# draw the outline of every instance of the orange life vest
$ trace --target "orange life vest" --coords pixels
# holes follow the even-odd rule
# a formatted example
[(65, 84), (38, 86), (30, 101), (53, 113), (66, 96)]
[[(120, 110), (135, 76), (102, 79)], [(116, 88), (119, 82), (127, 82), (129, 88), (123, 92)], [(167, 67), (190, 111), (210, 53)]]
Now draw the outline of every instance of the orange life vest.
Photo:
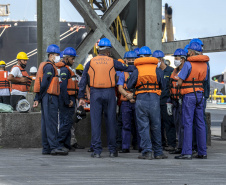
[(56, 63), (56, 67), (60, 68), (65, 67), (67, 68), (70, 73), (70, 77), (71, 75), (70, 79), (68, 79), (67, 89), (68, 95), (77, 95), (77, 91), (78, 85), (76, 80), (73, 80), (73, 78), (76, 78), (75, 73), (71, 70), (69, 66), (64, 63), (65, 62), (59, 61), (61, 62)]
[(89, 80), (89, 85), (90, 87), (101, 88), (108, 88), (115, 87), (116, 85), (116, 74), (114, 66), (114, 62), (112, 58), (105, 56), (98, 56), (91, 59), (89, 68), (88, 73), (89, 77), (88, 82)]
[(197, 91), (201, 91), (204, 92), (203, 84), (205, 80), (207, 72), (207, 62), (209, 61), (209, 57), (205, 55), (198, 55), (196, 56), (192, 56), (187, 58), (187, 62), (188, 60), (191, 64), (191, 72), (187, 79), (183, 81), (181, 88), (181, 93), (182, 95), (195, 92)]
[(9, 81), (7, 79), (8, 75), (8, 71), (0, 71), (0, 89), (7, 89), (5, 88), (9, 89), (10, 88)]
[[(13, 89), (18, 90), (22, 92), (28, 92), (30, 90), (31, 80), (31, 79), (28, 74), (26, 70), (24, 70), (21, 66), (17, 65), (14, 65), (11, 70), (11, 72), (14, 67), (18, 67), (19, 68), (21, 72), (23, 77), (26, 77), (30, 80), (27, 82), (11, 82), (11, 90)], [(19, 78), (21, 77), (14, 77), (18, 79)]]
[[(126, 89), (126, 92), (130, 93), (132, 93), (128, 90), (127, 85), (126, 83), (129, 77), (129, 73), (128, 72), (124, 72), (125, 81), (124, 82), (124, 83), (123, 87), (125, 91)], [(121, 94), (120, 99), (122, 101), (128, 101), (128, 99), (124, 96)]]
[(177, 68), (175, 69), (174, 70), (170, 77), (170, 95), (172, 99), (177, 100), (178, 100), (180, 95), (180, 91), (177, 84), (179, 78), (178, 75), (180, 71), (177, 70)]
[(53, 66), (55, 72), (55, 76), (53, 77), (47, 90), (48, 95), (49, 94), (56, 95), (58, 96), (60, 93), (60, 89), (58, 73), (57, 69), (53, 63), (46, 61), (47, 62), (42, 62), (39, 67), (38, 71), (36, 75), (36, 79), (34, 85), (34, 91), (35, 93), (39, 93), (40, 91), (41, 84), (43, 76), (43, 70), (45, 65), (50, 64)]
[(135, 95), (142, 93), (155, 93), (159, 95), (161, 95), (161, 91), (158, 84), (156, 72), (157, 64), (159, 62), (157, 58), (153, 57), (145, 57), (143, 58), (139, 58), (134, 61), (134, 64), (138, 70), (138, 76), (137, 83), (135, 87), (136, 88)]

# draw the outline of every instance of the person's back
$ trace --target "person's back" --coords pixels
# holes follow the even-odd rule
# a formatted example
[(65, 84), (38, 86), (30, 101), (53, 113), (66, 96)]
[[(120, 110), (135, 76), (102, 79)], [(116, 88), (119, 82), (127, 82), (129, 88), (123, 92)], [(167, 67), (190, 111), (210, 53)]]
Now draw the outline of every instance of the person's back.
[(79, 95), (78, 93), (79, 105), (85, 106), (85, 92), (88, 84), (90, 87), (90, 113), (91, 117), (92, 137), (92, 143), (94, 147), (94, 153), (90, 156), (99, 158), (102, 151), (101, 141), (100, 137), (101, 133), (101, 122), (102, 114), (104, 111), (105, 119), (108, 131), (108, 144), (110, 155), (110, 157), (117, 157), (118, 155), (116, 148), (116, 112), (116, 98), (115, 91), (116, 79), (115, 81), (116, 74), (115, 70), (122, 71), (128, 70), (132, 70), (135, 68), (124, 65), (120, 62), (110, 58), (110, 48), (112, 47), (109, 39), (104, 38), (99, 41), (99, 55), (86, 64), (79, 86)]
[[(151, 55), (151, 49), (145, 46), (140, 49), (139, 54), (141, 58), (136, 59), (134, 63), (137, 69), (132, 73), (128, 82), (127, 86), (129, 89), (135, 87), (136, 103), (135, 107), (138, 129), (141, 138), (141, 142), (140, 144), (142, 149), (142, 154), (137, 158), (142, 159), (152, 159), (152, 151), (154, 151), (154, 157), (158, 159), (163, 159), (168, 157), (162, 153), (161, 138), (161, 132), (160, 109), (160, 101), (161, 89), (164, 88), (163, 74), (162, 70), (158, 68), (159, 64), (158, 59), (154, 57), (150, 57)], [(151, 133), (152, 141), (151, 141), (149, 132), (151, 128)], [(153, 147), (151, 146), (153, 141)]]

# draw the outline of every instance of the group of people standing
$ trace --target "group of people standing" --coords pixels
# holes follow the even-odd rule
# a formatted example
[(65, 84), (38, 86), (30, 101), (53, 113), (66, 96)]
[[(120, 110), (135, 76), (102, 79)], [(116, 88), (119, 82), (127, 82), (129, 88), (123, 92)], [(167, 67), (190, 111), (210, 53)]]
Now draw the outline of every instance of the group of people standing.
[[(131, 133), (133, 137), (133, 148), (141, 152), (138, 159), (165, 159), (169, 157), (163, 153), (163, 149), (172, 154), (181, 154), (174, 159), (190, 159), (194, 158), (207, 159), (205, 112), (206, 101), (209, 95), (209, 57), (202, 54), (204, 44), (198, 39), (194, 39), (184, 49), (178, 48), (173, 55), (175, 68), (170, 67), (164, 58), (164, 54), (161, 50), (157, 50), (152, 53), (150, 48), (146, 46), (125, 53), (124, 59), (115, 60), (111, 56), (111, 42), (106, 38), (102, 38), (98, 45), (98, 55), (90, 60), (83, 71), (83, 66), (79, 64), (78, 73), (71, 68), (77, 55), (74, 48), (68, 47), (61, 54), (59, 46), (53, 44), (47, 47), (47, 60), (41, 63), (34, 78), (29, 76), (25, 69), (28, 58), (26, 54), (22, 52), (17, 55), (18, 64), (12, 67), (10, 74), (5, 77), (5, 65), (0, 61), (0, 91), (11, 83), (11, 103), (14, 108), (16, 104), (28, 91), (33, 78), (34, 82), (33, 92), (36, 94), (33, 107), (37, 107), (41, 102), (42, 121), (42, 155), (66, 155), (74, 147), (82, 148), (75, 142), (71, 144), (73, 133), (73, 116), (78, 108), (78, 114), (83, 114), (87, 101), (90, 101), (90, 114), (92, 135), (91, 140), (91, 157), (100, 158), (102, 150), (101, 137), (101, 123), (103, 113), (105, 119), (109, 153), (109, 157), (118, 157), (118, 153), (129, 153), (131, 146)], [(21, 94), (16, 96), (13, 92)], [(118, 105), (118, 115), (116, 112)]]
[[(100, 158), (102, 150), (101, 141), (101, 122), (102, 114), (104, 113), (107, 130), (109, 154), (110, 157), (117, 157), (119, 153), (129, 153), (131, 141), (131, 130), (137, 130), (137, 134), (132, 134), (136, 139), (138, 145), (137, 147), (141, 153), (138, 157), (140, 159), (164, 159), (168, 157), (163, 153), (163, 148), (171, 154), (181, 154), (174, 159), (192, 159), (192, 157), (203, 159), (207, 159), (206, 146), (206, 138), (205, 109), (206, 101), (208, 97), (209, 87), (208, 83), (209, 67), (208, 63), (209, 57), (202, 54), (203, 45), (200, 39), (193, 39), (190, 44), (183, 49), (179, 48), (174, 53), (174, 61), (175, 69), (167, 65), (164, 59), (164, 53), (158, 49), (152, 53), (150, 48), (146, 46), (125, 53), (124, 59), (115, 60), (110, 57), (111, 42), (106, 38), (102, 38), (99, 43), (99, 55), (86, 64), (80, 84), (78, 97), (79, 101), (79, 105), (85, 105), (85, 94), (86, 86), (89, 85), (90, 89), (90, 107), (92, 134), (91, 146), (94, 148), (91, 157)], [(116, 96), (120, 101), (119, 106), (118, 123), (116, 119)], [(123, 124), (120, 131), (120, 122)], [(115, 92), (116, 85), (118, 93)], [(178, 144), (175, 142), (178, 138)], [(120, 136), (122, 139), (120, 143)]]

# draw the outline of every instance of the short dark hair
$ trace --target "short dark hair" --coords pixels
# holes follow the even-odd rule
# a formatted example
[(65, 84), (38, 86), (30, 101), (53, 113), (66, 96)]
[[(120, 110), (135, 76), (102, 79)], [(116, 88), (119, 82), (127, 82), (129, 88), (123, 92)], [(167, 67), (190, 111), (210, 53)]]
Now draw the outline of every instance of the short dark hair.
[(110, 53), (110, 48), (107, 48), (103, 50), (99, 50), (99, 54), (103, 54)]

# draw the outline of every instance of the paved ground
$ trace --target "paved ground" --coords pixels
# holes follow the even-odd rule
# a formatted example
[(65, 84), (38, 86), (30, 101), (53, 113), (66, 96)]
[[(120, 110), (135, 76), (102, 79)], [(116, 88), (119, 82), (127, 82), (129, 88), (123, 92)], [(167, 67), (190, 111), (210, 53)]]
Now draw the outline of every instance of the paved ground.
[(168, 155), (170, 159), (160, 160), (141, 160), (137, 159), (138, 154), (133, 151), (129, 154), (120, 154), (118, 158), (112, 159), (108, 157), (108, 153), (106, 148), (102, 154), (103, 158), (99, 159), (95, 159), (91, 158), (87, 150), (78, 150), (66, 156), (45, 156), (41, 155), (41, 149), (0, 149), (0, 185), (24, 185), (28, 184), (37, 185), (56, 185), (60, 184), (64, 185), (71, 184), (89, 184), (104, 185), (109, 184), (113, 185), (120, 184), (152, 184), (156, 185), (163, 184), (186, 184), (221, 185), (226, 184), (226, 177), (225, 173), (226, 169), (226, 141), (220, 140), (220, 124), (226, 112), (226, 106), (207, 105), (207, 107), (209, 112), (211, 112), (212, 127), (212, 146), (208, 148), (208, 160), (201, 160), (195, 159), (188, 161), (174, 159), (174, 155)]
[(70, 184), (95, 184), (99, 185), (106, 184), (178, 184), (211, 184), (226, 184), (226, 177), (225, 173), (226, 169), (226, 141), (223, 141), (216, 137), (212, 141), (212, 146), (208, 148), (208, 160), (202, 160), (195, 159), (191, 160), (175, 160), (173, 155), (169, 155), (169, 159), (161, 160), (141, 160), (137, 159), (138, 153), (122, 154), (117, 158), (110, 159), (106, 150), (102, 153), (103, 158), (99, 159), (94, 159), (89, 156), (90, 154), (85, 150), (81, 150), (71, 153), (67, 156), (44, 156), (40, 154), (41, 149), (0, 149), (0, 184), (19, 184), (23, 185), (27, 184), (38, 185), (50, 184), (54, 185), (61, 184), (65, 185)]

